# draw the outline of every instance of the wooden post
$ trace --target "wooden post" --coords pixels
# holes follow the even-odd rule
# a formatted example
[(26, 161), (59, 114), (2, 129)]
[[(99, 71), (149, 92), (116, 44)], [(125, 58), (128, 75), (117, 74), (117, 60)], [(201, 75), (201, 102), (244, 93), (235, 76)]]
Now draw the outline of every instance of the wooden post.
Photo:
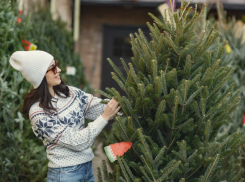
[(57, 19), (56, 18), (56, 0), (51, 0), (50, 5), (50, 12), (53, 20)]
[(23, 11), (23, 0), (18, 0), (19, 5), (18, 3), (18, 9), (19, 11)]
[(79, 37), (80, 20), (80, 0), (75, 0), (74, 15), (74, 31), (73, 38), (75, 42), (78, 41)]

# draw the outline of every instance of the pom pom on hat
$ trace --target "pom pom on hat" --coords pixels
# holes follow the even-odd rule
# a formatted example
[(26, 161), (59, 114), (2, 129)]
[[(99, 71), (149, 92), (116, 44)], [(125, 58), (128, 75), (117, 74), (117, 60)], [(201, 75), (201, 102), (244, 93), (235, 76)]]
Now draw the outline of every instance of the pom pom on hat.
[(105, 152), (107, 156), (110, 161), (111, 162), (115, 162), (113, 161), (117, 160), (117, 155), (120, 156), (122, 156), (127, 150), (131, 148), (132, 144), (131, 142), (122, 142), (118, 143), (112, 144), (111, 145), (104, 147)]
[(17, 51), (12, 54), (9, 61), (12, 67), (18, 71), (20, 71), (23, 77), (29, 82), (33, 85), (34, 89), (38, 88), (42, 81), (50, 65), (54, 58), (52, 55), (44, 51), (34, 50), (36, 51)]

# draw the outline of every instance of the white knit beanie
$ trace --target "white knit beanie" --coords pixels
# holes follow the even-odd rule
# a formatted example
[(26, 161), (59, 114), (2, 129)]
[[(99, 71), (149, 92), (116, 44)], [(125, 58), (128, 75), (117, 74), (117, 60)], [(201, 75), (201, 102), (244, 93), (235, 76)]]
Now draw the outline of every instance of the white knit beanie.
[(52, 55), (46, 52), (38, 50), (33, 50), (35, 51), (17, 51), (12, 54), (9, 61), (12, 67), (17, 70), (20, 71), (24, 78), (33, 85), (34, 89), (38, 88), (42, 81), (46, 73), (46, 72), (54, 58), (53, 57)]

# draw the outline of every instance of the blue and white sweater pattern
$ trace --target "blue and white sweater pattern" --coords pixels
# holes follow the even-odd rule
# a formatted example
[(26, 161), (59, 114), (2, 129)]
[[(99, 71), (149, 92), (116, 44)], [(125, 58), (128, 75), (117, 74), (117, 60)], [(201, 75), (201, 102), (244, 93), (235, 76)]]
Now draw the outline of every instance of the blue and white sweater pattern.
[[(79, 89), (74, 87), (68, 86), (71, 94), (71, 96), (67, 98), (58, 97), (56, 94), (52, 101), (56, 106), (58, 112), (53, 112), (50, 116), (46, 115), (41, 107), (39, 107), (39, 102), (33, 104), (29, 112), (29, 116), (32, 124), (32, 128), (36, 136), (42, 140), (44, 144), (47, 148), (47, 156), (49, 160), (48, 166), (52, 168), (71, 166), (87, 162), (92, 160), (94, 156), (91, 147), (95, 139), (107, 123), (101, 115), (103, 113), (106, 106), (105, 104), (101, 104), (101, 99), (86, 93)], [(95, 121), (89, 123), (87, 128), (85, 128), (84, 118), (86, 113), (86, 118), (90, 119)]]

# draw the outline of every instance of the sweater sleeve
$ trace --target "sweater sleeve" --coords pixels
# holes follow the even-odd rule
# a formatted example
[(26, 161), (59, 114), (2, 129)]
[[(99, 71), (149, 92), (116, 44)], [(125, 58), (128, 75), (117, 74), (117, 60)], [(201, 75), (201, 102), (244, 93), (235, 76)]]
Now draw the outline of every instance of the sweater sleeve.
[(49, 145), (47, 147), (54, 145), (57, 145), (69, 148), (76, 151), (81, 151), (87, 148), (91, 147), (96, 137), (101, 131), (108, 122), (101, 116), (92, 122), (89, 123), (87, 127), (80, 130), (73, 128), (68, 125), (73, 121), (68, 118), (65, 118), (61, 120), (53, 119), (47, 116), (41, 116), (37, 117), (32, 117), (35, 119), (31, 119), (32, 127), (33, 130), (36, 136), (43, 140), (43, 141)]
[[(89, 99), (87, 100), (89, 100), (85, 113), (85, 118), (89, 119), (94, 120), (99, 116), (102, 115), (106, 107), (106, 104), (103, 104), (101, 103), (102, 99), (97, 97), (94, 97), (93, 95), (85, 93)], [(105, 99), (105, 101), (109, 101), (109, 99)]]
[[(75, 87), (69, 86), (76, 94), (80, 100), (81, 102), (81, 103), (85, 105), (85, 110), (84, 114), (85, 118), (92, 120), (94, 120), (98, 118), (98, 117), (102, 115), (106, 107), (106, 104), (103, 104), (101, 103), (102, 99), (97, 97), (95, 97), (91, 94), (86, 93), (80, 89), (79, 89)], [(111, 101), (108, 99), (104, 99), (104, 101)]]

